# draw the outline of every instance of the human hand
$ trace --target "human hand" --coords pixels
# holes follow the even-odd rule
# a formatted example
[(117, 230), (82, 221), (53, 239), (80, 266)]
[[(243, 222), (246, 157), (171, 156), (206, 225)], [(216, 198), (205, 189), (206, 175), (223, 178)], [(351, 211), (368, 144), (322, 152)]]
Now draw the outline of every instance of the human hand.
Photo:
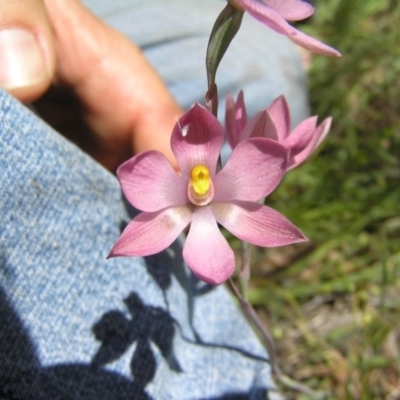
[(121, 162), (138, 152), (153, 149), (163, 152), (176, 168), (176, 162), (170, 148), (170, 137), (172, 128), (181, 112), (160, 78), (143, 56), (139, 48), (122, 35), (106, 25), (89, 12), (78, 0), (0, 0), (0, 85), (23, 102), (37, 101), (34, 104), (40, 115), (55, 128), (75, 142), (97, 160), (113, 172)]

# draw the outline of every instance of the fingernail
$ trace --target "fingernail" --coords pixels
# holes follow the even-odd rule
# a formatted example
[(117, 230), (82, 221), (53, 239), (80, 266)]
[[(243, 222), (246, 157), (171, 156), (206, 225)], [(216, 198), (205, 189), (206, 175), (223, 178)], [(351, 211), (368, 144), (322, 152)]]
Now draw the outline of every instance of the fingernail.
[(29, 31), (18, 28), (10, 28), (0, 31), (0, 86), (6, 89), (11, 89), (15, 88), (31, 86), (41, 82), (47, 79), (49, 75), (43, 52), (35, 36)]

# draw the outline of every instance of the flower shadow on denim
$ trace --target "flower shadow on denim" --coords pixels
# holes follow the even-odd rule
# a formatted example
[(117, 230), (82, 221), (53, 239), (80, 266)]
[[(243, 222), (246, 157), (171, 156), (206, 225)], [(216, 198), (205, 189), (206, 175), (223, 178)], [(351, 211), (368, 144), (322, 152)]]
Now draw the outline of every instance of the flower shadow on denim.
[[(153, 355), (149, 353), (150, 341), (158, 347), (172, 369), (179, 370), (180, 365), (171, 352), (171, 341), (174, 334), (171, 317), (164, 311), (156, 307), (145, 306), (136, 294), (131, 294), (125, 301), (130, 313), (134, 315), (131, 320), (118, 310), (112, 310), (104, 315), (93, 328), (103, 339), (101, 347), (94, 357), (91, 365), (72, 361), (46, 366), (41, 365), (35, 346), (21, 320), (9, 302), (3, 288), (0, 286), (0, 399), (13, 400), (154, 400), (144, 391), (144, 386), (152, 375), (155, 367)], [(135, 338), (137, 345), (132, 361), (134, 379), (130, 379), (118, 373), (102, 367), (103, 364), (120, 357)], [(214, 397), (211, 400), (256, 400), (265, 399), (266, 388), (254, 388), (248, 393), (233, 392)], [(116, 334), (110, 332), (109, 322), (117, 322)], [(136, 328), (133, 327), (134, 320), (138, 322), (140, 318), (144, 318)], [(144, 373), (137, 372), (142, 368), (146, 368)], [(75, 355), (72, 353), (68, 356), (73, 360)], [(122, 340), (117, 340), (118, 335)]]
[(73, 363), (58, 364), (46, 367), (40, 365), (39, 358), (35, 347), (20, 319), (11, 306), (2, 288), (0, 286), (0, 399), (9, 400), (138, 400), (153, 400), (145, 392), (142, 387), (135, 382), (117, 373), (83, 364)]
[(131, 317), (127, 318), (124, 313), (118, 310), (112, 310), (106, 313), (102, 317), (93, 327), (93, 332), (97, 340), (103, 342), (92, 361), (93, 366), (98, 367), (112, 362), (120, 358), (134, 343), (136, 345), (130, 365), (131, 372), (136, 384), (144, 388), (154, 377), (156, 370), (156, 361), (151, 347), (151, 343), (155, 344), (166, 361), (171, 370), (178, 372), (182, 371), (178, 361), (172, 351), (172, 344), (175, 331), (172, 317), (164, 310), (158, 307), (146, 306), (137, 294), (132, 292), (124, 301)]

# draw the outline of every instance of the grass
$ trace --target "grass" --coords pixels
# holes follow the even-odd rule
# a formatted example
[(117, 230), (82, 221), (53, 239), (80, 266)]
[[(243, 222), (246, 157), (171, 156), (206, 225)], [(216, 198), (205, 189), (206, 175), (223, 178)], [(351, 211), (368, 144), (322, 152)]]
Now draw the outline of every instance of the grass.
[[(310, 244), (293, 246), (281, 249), (255, 250), (253, 257), (253, 274), (249, 298), (270, 327), (276, 341), (282, 369), (289, 375), (316, 390), (329, 390), (328, 399), (400, 400), (400, 28), (400, 3), (396, 0), (320, 0), (316, 2), (317, 12), (310, 24), (300, 28), (339, 49), (344, 54), (341, 60), (314, 55), (309, 73), (311, 106), (314, 114), (318, 114), (321, 120), (330, 114), (334, 117), (334, 123), (328, 138), (317, 155), (308, 162), (289, 173), (280, 187), (268, 200), (268, 204), (280, 211), (296, 224), (311, 239)], [(288, 399), (307, 400), (307, 396), (297, 393), (285, 393)]]

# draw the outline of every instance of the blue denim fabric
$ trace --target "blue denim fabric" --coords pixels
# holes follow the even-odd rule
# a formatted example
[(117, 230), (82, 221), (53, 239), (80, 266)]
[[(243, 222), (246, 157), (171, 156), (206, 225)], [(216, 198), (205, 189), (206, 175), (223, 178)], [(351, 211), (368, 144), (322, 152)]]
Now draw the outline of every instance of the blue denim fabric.
[[(81, 400), (153, 399), (157, 400), (264, 399), (274, 391), (267, 355), (251, 329), (223, 286), (211, 287), (200, 283), (186, 268), (181, 258), (181, 245), (179, 240), (163, 253), (145, 258), (121, 258), (106, 260), (106, 256), (125, 225), (134, 213), (123, 200), (118, 183), (113, 176), (9, 95), (0, 90), (0, 399)], [(204, 48), (193, 48), (193, 60), (182, 50), (181, 62), (168, 51), (178, 51), (180, 44), (167, 41), (155, 46), (147, 45), (146, 51), (184, 107), (204, 96), (205, 82), (203, 67), (193, 72), (192, 67), (204, 54)], [(168, 12), (158, 36), (152, 36), (144, 29), (146, 24), (130, 19), (137, 15), (127, 7), (128, 1), (92, 2), (88, 5), (97, 4), (97, 11), (116, 25), (132, 27), (129, 34), (142, 45), (140, 37), (157, 43), (177, 21), (177, 15)], [(223, 90), (227, 90), (237, 79), (253, 101), (260, 97), (255, 85), (266, 77), (260, 74), (243, 81), (246, 67), (236, 73), (227, 67), (228, 78), (222, 72)], [(141, 13), (151, 1), (131, 2)], [(187, 21), (177, 27), (184, 35), (193, 24)], [(305, 99), (306, 93), (303, 86), (298, 96)], [(297, 57), (293, 48), (289, 47), (288, 54)], [(205, 32), (199, 30), (199, 37), (204, 42)], [(225, 2), (216, 2), (218, 10)], [(123, 23), (123, 11), (129, 22)]]

